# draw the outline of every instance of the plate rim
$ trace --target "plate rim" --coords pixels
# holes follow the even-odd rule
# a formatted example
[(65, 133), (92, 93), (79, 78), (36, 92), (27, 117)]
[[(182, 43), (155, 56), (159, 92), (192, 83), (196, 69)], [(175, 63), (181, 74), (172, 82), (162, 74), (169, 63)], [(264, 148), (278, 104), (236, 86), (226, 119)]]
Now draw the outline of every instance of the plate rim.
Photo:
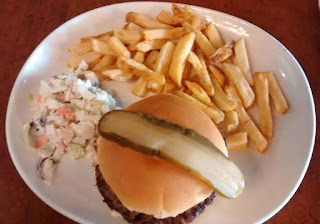
[[(13, 150), (14, 147), (12, 142), (12, 138), (9, 134), (10, 126), (7, 125), (11, 119), (11, 113), (13, 105), (13, 95), (12, 93), (16, 91), (18, 81), (21, 77), (21, 73), (25, 70), (26, 65), (40, 46), (54, 33), (67, 23), (68, 23), (80, 17), (99, 9), (121, 5), (127, 5), (139, 3), (170, 5), (174, 2), (145, 1), (135, 1), (131, 2), (124, 2), (102, 6), (90, 10), (82, 13), (66, 21), (52, 31), (39, 43), (29, 56), (20, 70), (17, 76), (13, 86), (10, 92), (10, 96), (8, 101), (6, 113), (5, 126), (6, 141), (10, 157), (14, 165), (20, 176), (31, 191), (47, 205), (59, 213), (78, 223), (92, 223), (91, 221), (68, 212), (59, 206), (50, 201), (50, 200), (33, 186), (27, 179), (27, 177), (18, 163), (14, 155)], [(271, 38), (284, 49), (287, 54), (291, 57), (297, 66), (305, 82), (311, 103), (312, 111), (312, 137), (309, 148), (309, 152), (306, 163), (301, 171), (299, 179), (284, 200), (267, 215), (261, 218), (255, 223), (263, 223), (270, 219), (282, 209), (292, 198), (301, 184), (304, 178), (310, 163), (314, 148), (316, 133), (316, 116), (314, 99), (311, 87), (307, 77), (302, 67), (294, 56), (283, 44), (268, 32), (256, 25), (238, 17), (220, 11), (190, 4), (176, 3), (178, 5), (188, 5), (201, 10), (208, 10), (218, 14), (221, 14), (232, 19), (235, 19), (249, 26), (253, 26), (261, 31)]]

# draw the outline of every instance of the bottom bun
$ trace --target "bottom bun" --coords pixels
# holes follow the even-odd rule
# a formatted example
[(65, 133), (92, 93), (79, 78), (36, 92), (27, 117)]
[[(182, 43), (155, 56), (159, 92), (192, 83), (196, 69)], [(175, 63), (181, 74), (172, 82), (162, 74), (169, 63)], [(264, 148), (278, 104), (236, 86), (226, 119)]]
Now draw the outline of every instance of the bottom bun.
[[(114, 142), (100, 138), (98, 144), (98, 159), (101, 172), (105, 180), (125, 207), (132, 211), (138, 212), (153, 216), (160, 219), (170, 217), (175, 217), (199, 203), (203, 201), (213, 193), (213, 189), (183, 169), (164, 160), (137, 152), (129, 148), (121, 146)], [(211, 141), (221, 150), (225, 147), (224, 142), (220, 133), (208, 116), (197, 107), (185, 100), (172, 95), (164, 94), (146, 98), (126, 108), (131, 111), (143, 112), (159, 118), (167, 120), (185, 127), (193, 129), (207, 138)]]

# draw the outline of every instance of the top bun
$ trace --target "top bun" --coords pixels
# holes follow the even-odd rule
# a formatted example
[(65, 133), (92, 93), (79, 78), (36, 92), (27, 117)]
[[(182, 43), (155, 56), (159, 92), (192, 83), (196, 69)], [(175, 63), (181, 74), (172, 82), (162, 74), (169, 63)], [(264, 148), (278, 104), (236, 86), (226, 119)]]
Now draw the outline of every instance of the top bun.
[[(98, 158), (100, 169), (105, 180), (122, 203), (126, 207), (130, 210), (154, 216), (160, 218), (174, 217), (206, 199), (213, 192), (212, 188), (183, 169), (167, 161), (140, 153), (127, 147), (123, 147), (116, 143), (102, 138), (100, 138), (98, 144)], [(130, 111), (146, 113), (158, 118), (163, 119), (194, 130), (208, 139), (224, 153), (226, 154), (227, 150), (223, 139), (218, 129), (208, 116), (200, 109), (186, 100), (170, 94), (161, 94), (146, 98), (133, 104), (126, 109)]]

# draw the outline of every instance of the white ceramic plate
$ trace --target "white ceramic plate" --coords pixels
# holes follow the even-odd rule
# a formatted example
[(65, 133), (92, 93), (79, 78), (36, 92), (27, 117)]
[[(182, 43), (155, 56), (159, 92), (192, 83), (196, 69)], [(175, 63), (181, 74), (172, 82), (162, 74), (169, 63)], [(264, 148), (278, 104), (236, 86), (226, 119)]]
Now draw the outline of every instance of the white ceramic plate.
[[(248, 51), (253, 71), (261, 71), (272, 70), (277, 77), (290, 104), (290, 110), (283, 116), (275, 115), (275, 137), (271, 140), (269, 149), (262, 155), (252, 148), (240, 153), (231, 153), (230, 157), (236, 162), (243, 172), (246, 180), (246, 188), (239, 198), (232, 200), (217, 197), (214, 202), (195, 222), (205, 224), (214, 223), (262, 223), (274, 215), (286, 204), (296, 191), (306, 172), (313, 150), (315, 134), (315, 112), (312, 94), (304, 72), (296, 60), (288, 50), (274, 38), (261, 29), (243, 20), (220, 12), (198, 7), (192, 7), (196, 12), (216, 24), (225, 41), (242, 37), (246, 38)], [(37, 196), (54, 209), (66, 216), (80, 223), (125, 223), (119, 218), (110, 217), (110, 211), (100, 195), (95, 185), (94, 171), (87, 160), (74, 161), (67, 158), (63, 159), (58, 169), (54, 186), (49, 187), (41, 181), (36, 171), (37, 155), (23, 144), (21, 134), (22, 126), (32, 118), (28, 107), (26, 97), (26, 92), (36, 92), (41, 79), (47, 79), (66, 70), (67, 48), (77, 43), (80, 37), (92, 35), (123, 26), (126, 12), (133, 11), (153, 16), (163, 9), (170, 10), (171, 3), (132, 2), (107, 6), (90, 11), (74, 18), (62, 25), (53, 32), (36, 48), (23, 67), (16, 81), (12, 91), (8, 107), (6, 125), (6, 133), (9, 150), (13, 161), (20, 175)], [(112, 88), (118, 91), (118, 96), (123, 107), (137, 100), (130, 92), (128, 86), (122, 83), (108, 83), (107, 90)]]

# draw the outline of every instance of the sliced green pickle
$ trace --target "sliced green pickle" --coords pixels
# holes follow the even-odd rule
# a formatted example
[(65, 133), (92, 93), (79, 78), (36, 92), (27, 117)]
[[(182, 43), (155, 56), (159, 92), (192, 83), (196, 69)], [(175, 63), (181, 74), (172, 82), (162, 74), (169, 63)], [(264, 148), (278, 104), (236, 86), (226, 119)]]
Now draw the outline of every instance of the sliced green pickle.
[(179, 166), (186, 170), (209, 185), (221, 195), (230, 198), (236, 198), (242, 191), (245, 185), (244, 177), (240, 169), (213, 144), (207, 139), (195, 131), (167, 121), (156, 118), (147, 114), (127, 111), (111, 111), (103, 116), (98, 125), (99, 133), (102, 137), (115, 142), (125, 147), (129, 147), (134, 150), (152, 156), (156, 156)]

